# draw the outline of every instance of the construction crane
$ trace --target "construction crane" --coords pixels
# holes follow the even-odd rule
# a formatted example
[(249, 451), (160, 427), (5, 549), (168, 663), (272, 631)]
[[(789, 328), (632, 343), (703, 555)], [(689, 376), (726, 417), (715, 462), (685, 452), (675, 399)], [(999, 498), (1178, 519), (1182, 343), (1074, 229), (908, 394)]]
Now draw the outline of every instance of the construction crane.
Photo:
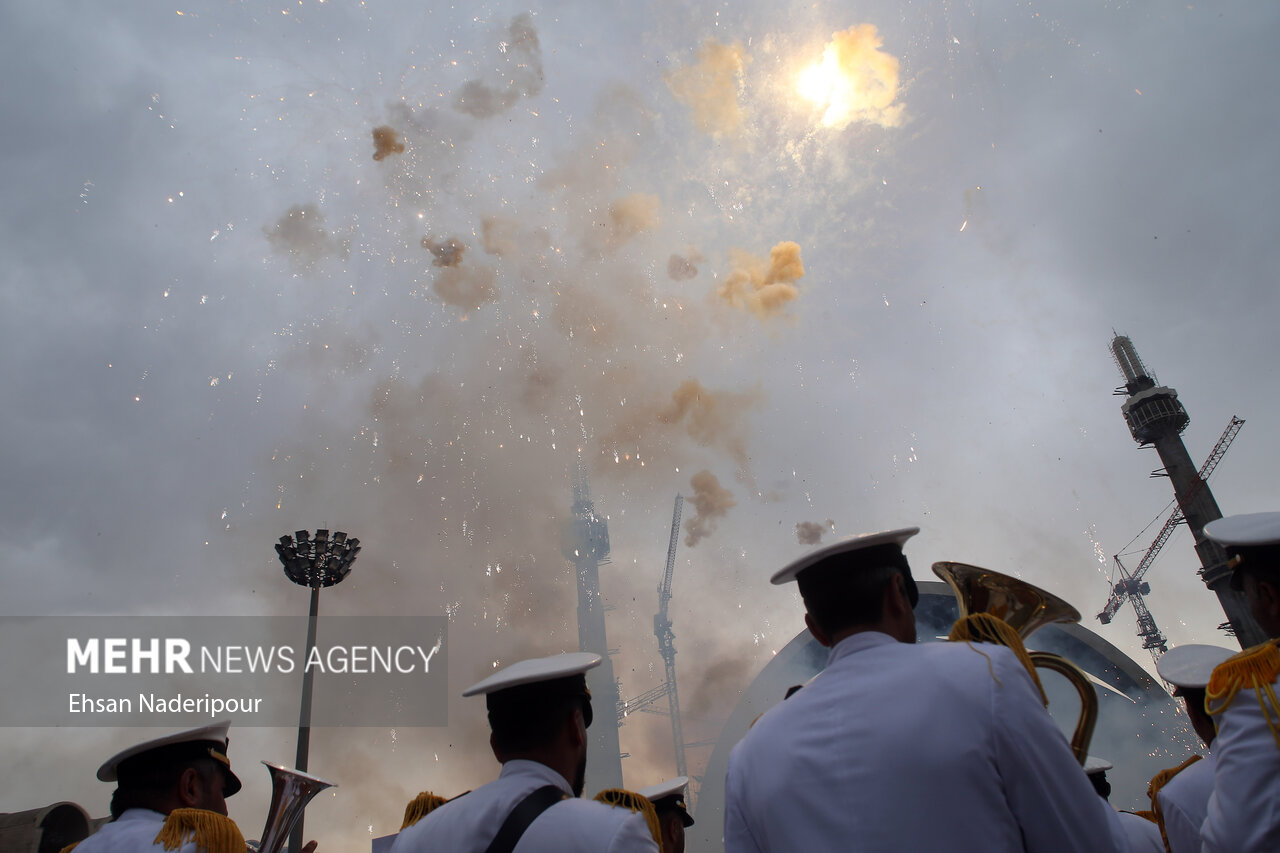
[[(1157, 661), (1167, 650), (1167, 642), (1146, 605), (1144, 597), (1150, 592), (1150, 586), (1143, 578), (1178, 524), (1183, 523), (1186, 517), (1178, 506), (1170, 515), (1135, 569), (1131, 572), (1124, 566), (1118, 554), (1113, 557), (1116, 568), (1120, 575), (1104, 608), (1097, 616), (1101, 624), (1109, 624), (1126, 599), (1132, 604), (1137, 618), (1139, 636), (1145, 649), (1151, 652), (1153, 659)], [(1233, 416), (1209, 456), (1199, 470), (1199, 481), (1192, 486), (1187, 496), (1187, 503), (1198, 493), (1223, 457), (1244, 423), (1243, 419)]]
[(654, 618), (654, 631), (664, 663), (677, 772), (676, 776), (687, 776), (685, 746), (683, 739), (676, 681), (674, 637), (668, 615), (668, 606), (672, 596), (672, 581), (684, 498), (678, 493), (675, 498), (669, 545), (664, 576), (659, 592), (659, 609)]
[(677, 776), (687, 775), (686, 759), (676, 682), (674, 636), (671, 622), (668, 616), (668, 608), (672, 595), (672, 583), (683, 503), (683, 496), (676, 494), (667, 559), (663, 580), (658, 588), (659, 598), (659, 609), (654, 618), (654, 631), (665, 667), (665, 682), (629, 700), (618, 700), (617, 705), (617, 720), (620, 727), (627, 716), (636, 712), (662, 713), (650, 707), (664, 697), (669, 697), (668, 713), (671, 718), (677, 772)]

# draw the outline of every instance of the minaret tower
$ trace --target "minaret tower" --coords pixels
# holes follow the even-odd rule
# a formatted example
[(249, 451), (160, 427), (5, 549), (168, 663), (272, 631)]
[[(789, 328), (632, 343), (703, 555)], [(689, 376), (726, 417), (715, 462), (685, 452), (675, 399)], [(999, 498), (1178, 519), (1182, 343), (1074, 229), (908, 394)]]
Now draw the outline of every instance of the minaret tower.
[(587, 764), (587, 797), (605, 788), (623, 788), (617, 713), (620, 699), (606, 636), (605, 611), (600, 592), (599, 565), (607, 564), (610, 551), (607, 521), (595, 513), (590, 496), (585, 464), (579, 456), (573, 484), (574, 498), (568, 532), (563, 543), (563, 554), (576, 568), (578, 591), (578, 625), (580, 650), (601, 655), (603, 660), (600, 666), (588, 671), (587, 680), (592, 696), (594, 721), (588, 733), (590, 739)]
[(1124, 389), (1116, 392), (1127, 396), (1121, 410), (1133, 438), (1141, 447), (1154, 446), (1164, 466), (1159, 473), (1169, 477), (1181, 512), (1194, 538), (1195, 548), (1202, 567), (1199, 573), (1208, 587), (1217, 595), (1235, 635), (1242, 646), (1247, 647), (1264, 641), (1266, 637), (1251, 616), (1242, 594), (1231, 589), (1224, 550), (1202, 534), (1205, 524), (1223, 516), (1211, 491), (1200, 475), (1181, 439), (1181, 434), (1189, 423), (1189, 418), (1174, 389), (1159, 385), (1140, 359), (1128, 336), (1116, 335), (1111, 344), (1111, 351), (1125, 379)]

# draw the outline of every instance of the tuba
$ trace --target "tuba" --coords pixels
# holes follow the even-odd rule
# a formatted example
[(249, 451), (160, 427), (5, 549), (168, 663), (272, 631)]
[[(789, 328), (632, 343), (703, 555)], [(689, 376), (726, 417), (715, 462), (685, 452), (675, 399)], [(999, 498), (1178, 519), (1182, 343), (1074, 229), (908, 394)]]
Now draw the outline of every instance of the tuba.
[(252, 853), (279, 853), (298, 819), (307, 805), (314, 796), (334, 784), (299, 771), (263, 760), (272, 778), (272, 795), (260, 843), (248, 842), (248, 850)]
[[(972, 614), (985, 613), (1007, 623), (1023, 641), (1035, 631), (1049, 623), (1078, 623), (1082, 616), (1072, 605), (1052, 594), (1022, 580), (987, 569), (958, 562), (936, 562), (932, 567), (935, 573), (949, 584), (957, 598), (961, 620)], [(1098, 701), (1096, 693), (1086, 674), (1075, 664), (1060, 655), (1041, 651), (1027, 653), (1035, 667), (1057, 672), (1069, 681), (1079, 696), (1081, 708), (1070, 743), (1073, 752), (1082, 766), (1086, 761), (1089, 744), (1098, 718)]]

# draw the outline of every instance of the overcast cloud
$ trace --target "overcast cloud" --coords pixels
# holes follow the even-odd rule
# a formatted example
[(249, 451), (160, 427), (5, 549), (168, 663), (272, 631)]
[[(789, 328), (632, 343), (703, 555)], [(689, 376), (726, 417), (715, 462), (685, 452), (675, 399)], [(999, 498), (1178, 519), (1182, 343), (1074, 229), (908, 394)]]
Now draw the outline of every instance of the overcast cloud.
[[(577, 647), (575, 578), (559, 547), (579, 452), (613, 545), (601, 579), (623, 695), (639, 695), (662, 681), (651, 627), (676, 492), (688, 498), (671, 606), (689, 742), (713, 739), (747, 681), (803, 627), (798, 596), (767, 584), (768, 574), (815, 539), (920, 523), (907, 554), (922, 579), (934, 560), (955, 559), (1018, 574), (1073, 601), (1089, 626), (1147, 666), (1127, 607), (1104, 629), (1092, 617), (1106, 601), (1112, 553), (1146, 548), (1172, 495), (1155, 455), (1132, 444), (1110, 391), (1122, 381), (1107, 352), (1113, 329), (1131, 336), (1147, 365), (1178, 391), (1193, 419), (1183, 439), (1198, 463), (1235, 414), (1247, 422), (1211, 483), (1224, 513), (1275, 509), (1277, 253), (1275, 206), (1280, 12), (1270, 4), (888, 3), (655, 3), (619, 11), (579, 1), (447, 7), (410, 3), (194, 4), (169, 8), (66, 2), (7, 4), (0, 13), (0, 152), (7, 202), (0, 210), (4, 499), (0, 520), (2, 614), (301, 613), (307, 596), (283, 577), (271, 546), (285, 532), (329, 526), (365, 543), (349, 582), (322, 595), (322, 614), (370, 615), (449, 611), (450, 728), (317, 730), (310, 769), (343, 786), (308, 809), (307, 830), (333, 851), (397, 830), (404, 802), (423, 788), (452, 796), (495, 775), (475, 703), (455, 695), (500, 664)], [(91, 778), (100, 760), (146, 731), (0, 729), (0, 812), (70, 800), (105, 815), (111, 788)], [(1171, 642), (1227, 642), (1183, 529), (1151, 572), (1149, 607)], [(838, 41), (837, 55), (875, 72), (875, 108), (834, 113), (798, 94), (799, 74)], [(289, 762), (292, 731), (242, 730), (231, 751), (246, 785), (231, 814), (254, 836), (269, 798), (259, 758)], [(675, 774), (666, 719), (637, 714), (621, 730), (626, 782), (635, 789)]]

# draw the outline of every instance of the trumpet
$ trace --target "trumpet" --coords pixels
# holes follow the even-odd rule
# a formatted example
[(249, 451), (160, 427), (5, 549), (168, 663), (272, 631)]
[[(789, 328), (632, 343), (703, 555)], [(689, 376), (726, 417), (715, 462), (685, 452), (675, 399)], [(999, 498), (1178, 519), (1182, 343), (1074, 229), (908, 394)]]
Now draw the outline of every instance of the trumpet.
[[(1025, 581), (984, 568), (956, 562), (939, 562), (932, 564), (933, 571), (950, 585), (957, 598), (961, 620), (973, 614), (984, 613), (1004, 622), (1023, 640), (1043, 626), (1054, 622), (1077, 623), (1082, 619), (1079, 611), (1064, 600)], [(1094, 688), (1082, 669), (1064, 657), (1049, 652), (1035, 651), (1027, 653), (1034, 667), (1054, 671), (1065, 677), (1077, 692), (1081, 707), (1070, 743), (1074, 754), (1082, 767), (1087, 759), (1088, 747), (1098, 718), (1098, 699)]]
[(247, 842), (248, 853), (279, 853), (298, 819), (307, 805), (314, 796), (334, 784), (300, 771), (265, 761), (261, 763), (269, 769), (272, 781), (272, 795), (260, 842)]

